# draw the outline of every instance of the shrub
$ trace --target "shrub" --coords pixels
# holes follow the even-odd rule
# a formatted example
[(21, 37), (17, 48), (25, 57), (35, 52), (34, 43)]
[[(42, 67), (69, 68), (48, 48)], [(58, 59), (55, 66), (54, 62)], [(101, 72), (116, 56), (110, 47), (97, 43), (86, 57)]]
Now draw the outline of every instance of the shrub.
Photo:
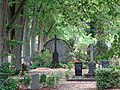
[(45, 52), (36, 54), (32, 61), (33, 61), (31, 68), (34, 69), (40, 67), (50, 67), (51, 65), (52, 60), (51, 62), (52, 55), (47, 49)]
[(0, 90), (18, 90), (19, 82), (19, 80), (17, 79), (9, 78), (7, 79), (2, 82), (0, 82)]
[(120, 70), (120, 66), (114, 66), (110, 68), (115, 69), (116, 69)]
[(19, 80), (17, 79), (10, 78), (11, 75), (12, 77), (15, 73), (15, 66), (11, 63), (7, 62), (9, 63), (4, 63), (0, 68), (0, 90), (17, 90), (18, 88)]
[(42, 86), (43, 87), (48, 87), (53, 88), (57, 87), (59, 80), (63, 77), (63, 73), (62, 72), (58, 72), (56, 73), (55, 73), (51, 75), (41, 74), (40, 79), (40, 83)]
[(42, 87), (46, 87), (47, 82), (46, 84), (46, 78), (47, 78), (46, 74), (41, 74), (40, 77), (40, 85), (41, 83)]
[(96, 72), (95, 78), (96, 80), (97, 88), (100, 90), (106, 89), (109, 88), (120, 88), (120, 70), (116, 69), (108, 68), (99, 68), (101, 69), (97, 69)]
[(6, 79), (10, 76), (14, 75), (15, 73), (15, 66), (11, 63), (4, 63), (0, 69), (0, 79)]

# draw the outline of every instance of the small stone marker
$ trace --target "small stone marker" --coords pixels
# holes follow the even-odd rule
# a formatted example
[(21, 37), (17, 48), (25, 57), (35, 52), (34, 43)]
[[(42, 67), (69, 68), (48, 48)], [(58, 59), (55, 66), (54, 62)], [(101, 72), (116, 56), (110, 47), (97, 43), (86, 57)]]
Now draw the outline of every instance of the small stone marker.
[(105, 61), (101, 61), (103, 69), (104, 68), (108, 68), (109, 66), (109, 61), (107, 60), (103, 60)]
[(32, 79), (31, 88), (31, 90), (40, 90), (40, 89), (39, 76), (39, 74), (35, 74), (31, 75)]

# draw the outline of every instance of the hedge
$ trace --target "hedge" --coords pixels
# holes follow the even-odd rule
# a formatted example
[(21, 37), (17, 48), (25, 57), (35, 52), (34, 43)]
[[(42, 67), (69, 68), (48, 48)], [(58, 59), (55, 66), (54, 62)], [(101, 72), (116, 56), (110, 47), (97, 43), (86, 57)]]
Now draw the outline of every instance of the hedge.
[(96, 83), (98, 90), (100, 90), (112, 88), (120, 88), (120, 70), (119, 69), (107, 68), (99, 68), (98, 70), (97, 68), (95, 75)]

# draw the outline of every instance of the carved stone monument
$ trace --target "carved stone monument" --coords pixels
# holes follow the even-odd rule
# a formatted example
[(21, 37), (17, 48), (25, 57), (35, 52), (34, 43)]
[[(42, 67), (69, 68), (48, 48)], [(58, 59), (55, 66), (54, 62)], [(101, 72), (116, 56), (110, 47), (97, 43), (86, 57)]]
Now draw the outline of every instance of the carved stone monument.
[(39, 75), (40, 74), (35, 74), (31, 75), (32, 79), (31, 86), (31, 90), (40, 90)]
[(53, 55), (52, 68), (56, 68), (59, 67), (59, 61), (57, 49), (57, 36), (55, 34), (54, 43), (54, 50)]
[(94, 56), (93, 58), (94, 54), (94, 48), (92, 44), (90, 44), (89, 48), (90, 52), (90, 56), (89, 69), (88, 73), (89, 75), (94, 77), (95, 74), (96, 64), (94, 61)]
[[(56, 57), (58, 55), (58, 58), (59, 62), (64, 63), (66, 63), (68, 58), (68, 55), (70, 51), (70, 48), (68, 44), (65, 40), (60, 39), (55, 36), (56, 37), (52, 39), (47, 42), (44, 47), (46, 48), (44, 49), (48, 49), (52, 54), (53, 52), (53, 56), (54, 56), (56, 52)], [(55, 59), (54, 57), (53, 59)], [(55, 38), (56, 38), (56, 39), (55, 40)], [(56, 51), (55, 52), (55, 50), (56, 50)], [(57, 54), (57, 53), (58, 53), (59, 54)], [(57, 60), (57, 57), (56, 58)]]

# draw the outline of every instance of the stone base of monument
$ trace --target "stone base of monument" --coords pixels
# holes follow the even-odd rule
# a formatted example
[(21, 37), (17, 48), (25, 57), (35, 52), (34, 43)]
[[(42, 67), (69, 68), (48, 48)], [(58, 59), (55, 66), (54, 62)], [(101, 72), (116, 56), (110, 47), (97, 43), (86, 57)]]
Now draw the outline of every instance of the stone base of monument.
[(91, 73), (86, 73), (88, 74), (84, 74), (86, 78), (94, 78), (95, 76), (95, 75)]
[(95, 78), (94, 77), (90, 77), (80, 76), (73, 76), (72, 78), (68, 78), (67, 81), (95, 81)]

